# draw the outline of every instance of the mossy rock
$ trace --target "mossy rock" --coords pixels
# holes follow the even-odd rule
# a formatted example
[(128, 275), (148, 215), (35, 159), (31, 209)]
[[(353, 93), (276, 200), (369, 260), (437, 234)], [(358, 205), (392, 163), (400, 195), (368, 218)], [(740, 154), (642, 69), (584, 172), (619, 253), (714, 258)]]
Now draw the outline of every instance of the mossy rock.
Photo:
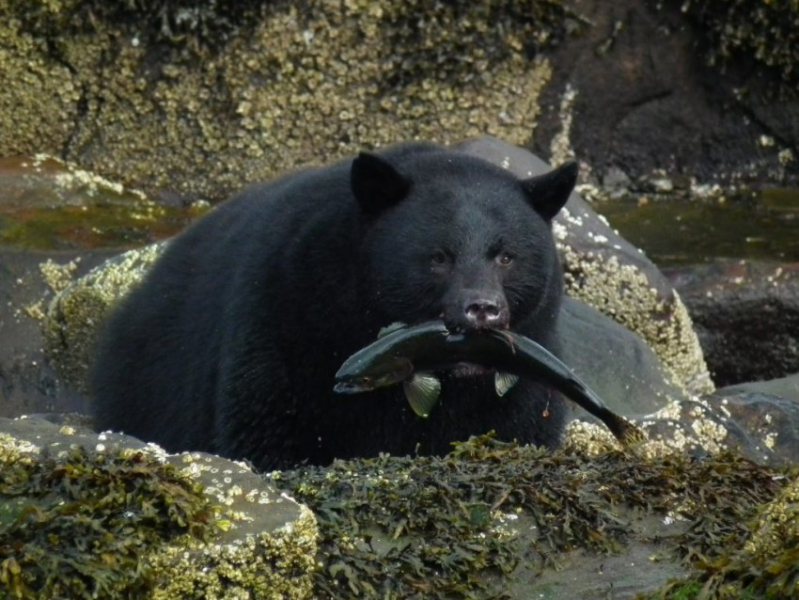
[[(752, 530), (745, 525), (767, 504), (786, 494), (797, 472), (759, 466), (730, 451), (696, 460), (676, 451), (645, 457), (620, 452), (607, 445), (592, 452), (571, 444), (556, 452), (502, 443), (485, 436), (457, 445), (447, 457), (389, 457), (335, 462), (331, 467), (310, 467), (272, 474), (271, 480), (308, 504), (318, 515), (321, 534), (320, 570), (314, 574), (316, 595), (328, 598), (373, 597), (400, 598), (607, 598), (610, 589), (632, 598), (636, 593), (656, 596), (669, 585), (666, 580), (689, 574), (705, 560), (720, 560), (744, 548)], [(776, 537), (773, 546), (780, 552), (790, 552), (791, 543)]]
[(75, 423), (59, 418), (59, 425), (38, 417), (14, 420), (0, 419), (0, 596), (12, 598), (150, 598), (154, 599), (207, 598), (308, 598), (317, 540), (316, 519), (307, 508), (271, 487), (245, 465), (202, 453), (167, 454), (157, 447), (119, 434), (90, 432), (80, 420)]

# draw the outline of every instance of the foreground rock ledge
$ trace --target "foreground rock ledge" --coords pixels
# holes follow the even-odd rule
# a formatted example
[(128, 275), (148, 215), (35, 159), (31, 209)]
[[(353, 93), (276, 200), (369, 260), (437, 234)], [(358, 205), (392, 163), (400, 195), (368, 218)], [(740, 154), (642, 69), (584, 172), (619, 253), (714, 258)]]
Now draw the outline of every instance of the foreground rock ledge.
[[(146, 550), (143, 559), (149, 562), (156, 574), (153, 588), (147, 597), (160, 600), (203, 597), (209, 599), (308, 598), (312, 591), (311, 572), (314, 568), (318, 534), (315, 516), (307, 507), (271, 487), (260, 477), (243, 464), (203, 453), (167, 454), (158, 447), (121, 434), (91, 432), (87, 427), (61, 419), (56, 424), (43, 417), (0, 419), (0, 470), (18, 460), (39, 460), (45, 451), (53, 455), (81, 446), (97, 453), (141, 452), (148, 458), (173, 464), (182, 476), (201, 483), (206, 497), (217, 510), (219, 531), (208, 544), (186, 535), (174, 537), (166, 543)], [(14, 511), (11, 498), (4, 494), (0, 496), (0, 516)]]

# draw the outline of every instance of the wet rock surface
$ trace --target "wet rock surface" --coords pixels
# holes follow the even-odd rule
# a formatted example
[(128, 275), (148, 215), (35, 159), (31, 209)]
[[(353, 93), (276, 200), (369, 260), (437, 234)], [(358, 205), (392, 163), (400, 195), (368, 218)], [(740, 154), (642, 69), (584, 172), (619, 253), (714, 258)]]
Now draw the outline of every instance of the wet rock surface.
[[(425, 597), (444, 598), (460, 589), (466, 598), (635, 598), (676, 586), (701, 586), (714, 572), (702, 573), (701, 565), (747, 550), (751, 540), (745, 525), (763, 502), (779, 502), (779, 493), (794, 477), (728, 453), (693, 459), (678, 451), (647, 455), (619, 454), (600, 444), (591, 450), (569, 440), (563, 451), (549, 453), (479, 438), (457, 446), (450, 456), (406, 459), (385, 456), (368, 460), (340, 461), (326, 469), (306, 469), (282, 473), (278, 484), (289, 490), (313, 490), (299, 496), (315, 509), (324, 508), (320, 523), (324, 556), (340, 557), (349, 570), (324, 557), (317, 588), (333, 597), (366, 590), (407, 596), (423, 588)], [(345, 533), (353, 522), (368, 535), (368, 544), (352, 543)], [(770, 546), (775, 555), (786, 549), (779, 541)], [(725, 582), (711, 581), (707, 588), (714, 590)], [(777, 571), (793, 573), (788, 564)], [(765, 582), (777, 579), (762, 572)], [(783, 509), (773, 505), (775, 517)], [(690, 553), (697, 551), (706, 562)], [(438, 527), (443, 519), (450, 526)]]
[[(562, 358), (607, 404), (615, 412), (622, 415), (642, 415), (655, 412), (672, 402), (690, 397), (684, 387), (675, 382), (673, 377), (653, 351), (641, 338), (597, 310), (577, 300), (566, 298), (558, 321), (563, 347)], [(581, 409), (575, 412), (582, 418), (588, 417)]]
[(88, 372), (97, 333), (109, 311), (113, 309), (114, 304), (145, 276), (167, 242), (161, 242), (138, 249), (131, 250), (115, 256), (73, 281), (66, 283), (64, 288), (50, 301), (46, 313), (41, 320), (44, 352), (49, 364), (56, 369), (64, 382), (72, 389), (88, 397), (89, 393), (87, 382)]
[[(0, 92), (0, 113), (16, 115), (0, 123), (0, 141), (0, 156), (47, 151), (157, 196), (162, 191), (189, 198), (222, 199), (246, 183), (270, 178), (303, 165), (324, 164), (361, 149), (416, 138), (445, 143), (487, 132), (520, 143), (526, 142), (539, 109), (537, 97), (551, 74), (547, 60), (530, 58), (565, 37), (572, 13), (560, 3), (525, 2), (521, 19), (503, 2), (490, 1), (465, 5), (319, 0), (303, 3), (248, 2), (239, 9), (241, 26), (233, 25), (219, 4), (181, 13), (172, 2), (132, 16), (123, 6), (71, 0), (41, 9), (19, 0), (1, 0), (0, 11), (13, 16), (0, 27), (8, 83)], [(201, 33), (205, 23), (232, 25), (217, 44)], [(172, 35), (162, 20), (176, 28), (193, 21), (198, 29)], [(82, 10), (92, 11), (91, 25), (87, 25)]]
[(681, 11), (681, 2), (654, 3), (643, 0), (583, 1), (570, 8), (558, 2), (523, 2), (517, 10), (499, 1), (464, 5), (316, 0), (299, 8), (289, 3), (252, 2), (235, 9), (220, 5), (179, 15), (178, 5), (162, 3), (136, 14), (126, 5), (73, 0), (38, 7), (22, 0), (2, 0), (0, 10), (10, 16), (0, 29), (7, 83), (1, 92), (0, 156), (47, 152), (152, 193), (219, 200), (242, 185), (306, 164), (322, 164), (362, 148), (414, 137), (448, 143), (487, 132), (530, 147), (554, 162), (576, 155), (592, 170), (594, 183), (675, 186), (692, 177), (704, 182), (736, 180), (793, 184), (799, 182), (796, 97), (765, 94), (774, 78), (751, 60), (728, 61), (723, 70), (707, 66), (707, 30)]
[[(797, 123), (799, 100), (794, 93), (769, 94), (781, 76), (764, 72), (745, 52), (728, 51), (728, 60), (713, 67), (708, 64), (708, 28), (685, 13), (683, 5), (692, 5), (693, 13), (701, 13), (700, 2), (617, 0), (610, 2), (580, 2), (581, 13), (591, 24), (582, 34), (548, 53), (553, 66), (553, 78), (542, 94), (542, 112), (531, 148), (544, 157), (559, 147), (591, 165), (597, 182), (616, 184), (628, 180), (642, 191), (658, 180), (657, 169), (673, 181), (677, 173), (706, 183), (717, 181), (782, 182), (795, 185), (799, 176), (799, 143)], [(758, 2), (740, 9), (742, 14), (755, 14)], [(778, 41), (769, 35), (768, 51), (777, 49)], [(789, 12), (779, 21), (786, 24), (796, 17)], [(729, 30), (736, 33), (746, 27), (730, 24)], [(723, 20), (725, 9), (716, 4)], [(573, 116), (564, 121), (564, 111)], [(784, 46), (777, 51), (792, 52)]]
[(774, 379), (799, 372), (799, 265), (794, 263), (784, 264), (758, 261), (718, 259), (706, 265), (667, 270), (669, 277), (685, 302), (691, 315), (714, 381), (721, 386), (751, 381)]
[(54, 372), (52, 365), (46, 360), (41, 326), (49, 301), (75, 276), (79, 277), (108, 258), (114, 252), (26, 251), (0, 246), (0, 332), (2, 339), (0, 346), (0, 417), (11, 417), (38, 412), (85, 412), (88, 408), (84, 397), (65, 384), (65, 380)]

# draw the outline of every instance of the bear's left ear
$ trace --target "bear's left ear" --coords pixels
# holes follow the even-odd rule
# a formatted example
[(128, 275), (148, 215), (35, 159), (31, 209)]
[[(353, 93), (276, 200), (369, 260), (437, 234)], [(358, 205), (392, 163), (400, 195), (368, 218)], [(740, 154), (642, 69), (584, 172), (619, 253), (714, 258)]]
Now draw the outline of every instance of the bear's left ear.
[(577, 162), (571, 161), (543, 175), (527, 179), (521, 182), (530, 202), (536, 211), (547, 221), (551, 221), (566, 203), (576, 183), (578, 172)]
[(351, 188), (354, 195), (364, 212), (374, 215), (402, 200), (408, 193), (411, 187), (410, 181), (397, 171), (391, 164), (381, 157), (371, 153), (361, 152), (353, 161), (351, 169)]

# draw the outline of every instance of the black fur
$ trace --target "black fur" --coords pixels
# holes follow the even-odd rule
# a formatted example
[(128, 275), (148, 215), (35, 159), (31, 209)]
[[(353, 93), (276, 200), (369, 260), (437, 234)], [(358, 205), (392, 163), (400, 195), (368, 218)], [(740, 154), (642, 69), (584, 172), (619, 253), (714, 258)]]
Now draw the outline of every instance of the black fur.
[(338, 457), (448, 452), (451, 442), (494, 429), (500, 439), (557, 446), (564, 424), (564, 400), (543, 386), (523, 380), (503, 398), (496, 397), (491, 376), (446, 376), (440, 401), (427, 420), (411, 412), (399, 386), (364, 394), (342, 396), (332, 393), (334, 372), (349, 355), (374, 340), (379, 329), (396, 321), (411, 323), (442, 317), (453, 327), (485, 326), (485, 322), (463, 315), (468, 306), (496, 304), (505, 324), (559, 353), (555, 331), (563, 284), (549, 221), (564, 204), (574, 184), (576, 169), (571, 165), (521, 183), (505, 170), (476, 158), (424, 144), (409, 144), (253, 187), (221, 206), (172, 241), (143, 283), (122, 302), (100, 339), (92, 377), (97, 428), (120, 430), (171, 450), (206, 450), (233, 458), (247, 458), (261, 469), (282, 468), (305, 462), (325, 464)]

